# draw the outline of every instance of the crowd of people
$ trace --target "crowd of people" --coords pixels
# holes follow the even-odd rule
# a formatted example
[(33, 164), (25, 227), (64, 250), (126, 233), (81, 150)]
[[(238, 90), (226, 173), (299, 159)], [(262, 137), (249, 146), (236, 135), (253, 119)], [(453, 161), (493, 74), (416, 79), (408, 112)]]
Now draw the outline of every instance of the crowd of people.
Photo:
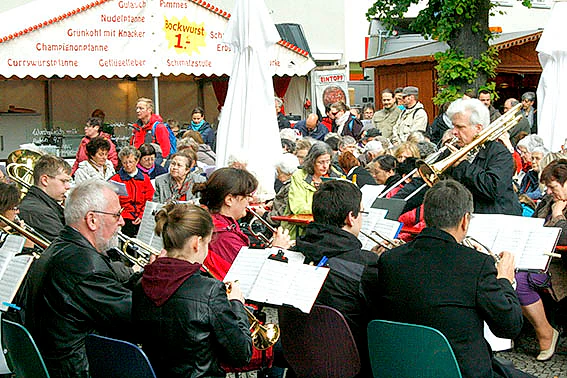
[[(236, 281), (227, 288), (222, 282), (242, 247), (251, 246), (250, 236), (241, 226), (251, 207), (275, 229), (272, 246), (284, 249), (294, 248), (305, 255), (307, 263), (319, 264), (324, 257), (330, 271), (316, 302), (338, 309), (346, 319), (358, 347), (362, 365), (359, 377), (371, 377), (365, 327), (372, 318), (427, 325), (439, 330), (448, 338), (464, 377), (530, 376), (496, 360), (482, 333), (484, 321), (498, 337), (517, 338), (525, 318), (534, 326), (540, 350), (537, 360), (548, 361), (554, 354), (561, 330), (549, 322), (539, 292), (552, 287), (548, 273), (515, 272), (513, 251), (501, 251), (497, 267), (491, 257), (463, 245), (473, 213), (544, 217), (546, 226), (563, 229), (559, 245), (567, 245), (567, 154), (550, 152), (536, 134), (535, 95), (529, 91), (521, 97), (521, 122), (495, 140), (488, 140), (442, 172), (446, 179), (430, 186), (415, 171), (417, 161), (445, 157), (469, 145), (501, 114), (493, 105), (491, 92), (481, 91), (440, 107), (441, 113), (432, 121), (419, 98), (419, 88), (410, 86), (381, 92), (382, 109), (366, 106), (358, 113), (339, 100), (326, 104), (324, 116), (313, 113), (293, 125), (281, 114), (282, 100), (275, 98), (283, 154), (274, 167), (274, 199), (260, 203), (258, 179), (247, 168), (247, 159), (231, 155), (227, 167), (215, 167), (215, 133), (201, 108), (193, 109), (188, 129), (180, 129), (153, 112), (153, 101), (142, 97), (136, 104), (137, 119), (130, 145), (117, 150), (99, 117), (89, 117), (73, 168), (61, 158), (45, 154), (34, 164), (33, 183), (20, 203), (20, 191), (14, 184), (0, 183), (0, 213), (13, 222), (18, 214), (24, 223), (52, 242), (31, 268), (15, 300), (23, 310), (16, 316), (34, 336), (52, 377), (89, 377), (84, 338), (92, 332), (141, 343), (159, 377), (195, 377), (224, 376), (223, 366), (245, 366), (252, 356), (252, 337), (244, 307), (245, 300)], [(400, 236), (407, 243), (392, 249), (363, 250), (359, 239), (364, 213), (361, 190), (366, 185), (377, 185), (386, 198), (407, 199), (399, 221), (414, 231)], [(164, 250), (138, 273), (109, 251), (118, 245), (118, 230), (131, 238), (137, 235), (148, 200), (166, 205), (154, 215), (157, 234), (162, 237)], [(291, 222), (287, 215), (310, 214), (314, 220), (306, 226)], [(516, 99), (506, 99), (503, 112), (519, 103)], [(276, 365), (289, 368), (284, 359), (276, 354)]]

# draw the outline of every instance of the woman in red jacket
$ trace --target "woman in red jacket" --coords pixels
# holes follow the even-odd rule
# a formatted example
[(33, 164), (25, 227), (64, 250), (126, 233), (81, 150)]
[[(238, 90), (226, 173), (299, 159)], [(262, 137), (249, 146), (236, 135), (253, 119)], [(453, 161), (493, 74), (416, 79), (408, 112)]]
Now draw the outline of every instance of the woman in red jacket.
[[(237, 221), (246, 215), (246, 210), (258, 185), (256, 178), (246, 170), (231, 168), (222, 168), (213, 172), (206, 183), (195, 184), (193, 192), (201, 191), (200, 203), (206, 206), (211, 214), (214, 225), (214, 231), (212, 240), (209, 245), (209, 252), (204, 263), (213, 276), (223, 280), (241, 248), (249, 245), (248, 237), (242, 232)], [(273, 245), (282, 248), (290, 248), (290, 240), (287, 230), (285, 231), (280, 227), (274, 237)]]
[(90, 140), (96, 137), (102, 137), (109, 141), (110, 147), (107, 159), (111, 161), (115, 169), (118, 167), (118, 158), (115, 145), (111, 140), (109, 134), (102, 132), (102, 118), (92, 117), (88, 119), (84, 128), (85, 137), (83, 137), (77, 151), (75, 161), (72, 170), (71, 175), (74, 175), (75, 171), (78, 169), (79, 163), (88, 159), (86, 147)]
[(122, 166), (122, 168), (109, 180), (125, 184), (127, 189), (128, 195), (119, 197), (120, 203), (123, 208), (122, 216), (126, 224), (122, 227), (122, 232), (131, 237), (135, 237), (142, 219), (146, 202), (151, 201), (154, 193), (154, 189), (148, 176), (142, 173), (137, 167), (140, 156), (140, 152), (132, 146), (126, 146), (120, 151), (119, 156)]

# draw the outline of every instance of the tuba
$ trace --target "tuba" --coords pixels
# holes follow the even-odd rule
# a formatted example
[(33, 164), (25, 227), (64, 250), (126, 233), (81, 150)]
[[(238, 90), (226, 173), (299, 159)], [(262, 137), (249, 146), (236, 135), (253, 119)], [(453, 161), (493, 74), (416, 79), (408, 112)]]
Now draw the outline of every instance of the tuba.
[(521, 120), (522, 115), (518, 113), (522, 104), (518, 104), (493, 122), (486, 128), (481, 131), (472, 142), (460, 149), (454, 152), (442, 160), (430, 165), (426, 161), (420, 160), (416, 163), (418, 172), (425, 182), (430, 186), (435, 184), (443, 173), (464, 157), (473, 152), (486, 142), (498, 139), (501, 135), (510, 130)]
[(33, 184), (33, 170), (36, 163), (42, 155), (41, 153), (27, 149), (19, 149), (10, 153), (7, 159), (6, 172), (9, 178), (20, 186), (22, 192), (22, 196), (24, 196)]

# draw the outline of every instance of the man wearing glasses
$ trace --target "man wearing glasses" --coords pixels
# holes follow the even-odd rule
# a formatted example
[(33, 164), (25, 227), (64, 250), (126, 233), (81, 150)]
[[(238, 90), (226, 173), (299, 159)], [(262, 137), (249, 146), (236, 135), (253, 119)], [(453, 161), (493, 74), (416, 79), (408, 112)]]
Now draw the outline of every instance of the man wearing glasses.
[(33, 174), (34, 184), (28, 191), (20, 205), (20, 217), (30, 226), (36, 231), (50, 241), (54, 240), (65, 225), (62, 203), (65, 199), (66, 192), (70, 189), (71, 183), (71, 168), (69, 164), (62, 159), (51, 155), (44, 155), (35, 163)]
[(96, 333), (125, 339), (130, 329), (131, 290), (122, 283), (119, 274), (105, 252), (118, 245), (117, 231), (124, 225), (119, 200), (111, 185), (101, 180), (92, 179), (79, 184), (71, 192), (65, 205), (65, 219), (67, 224), (57, 237), (30, 269), (23, 291), (22, 316), (25, 327), (31, 332), (45, 361), (51, 377), (88, 377), (88, 364), (85, 348), (85, 339), (88, 334)]

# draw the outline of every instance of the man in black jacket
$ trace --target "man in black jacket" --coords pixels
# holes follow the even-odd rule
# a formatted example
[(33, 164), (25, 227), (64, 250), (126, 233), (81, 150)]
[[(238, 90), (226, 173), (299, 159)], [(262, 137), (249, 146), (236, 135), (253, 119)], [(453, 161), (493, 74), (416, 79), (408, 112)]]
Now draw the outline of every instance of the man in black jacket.
[[(463, 377), (500, 377), (499, 364), (493, 368), (492, 350), (482, 334), (485, 321), (496, 336), (504, 338), (514, 338), (520, 333), (523, 323), (522, 312), (519, 301), (512, 285), (514, 278), (514, 256), (509, 252), (502, 252), (497, 268), (492, 256), (478, 252), (461, 244), (467, 232), (473, 209), (472, 195), (464, 186), (453, 180), (443, 180), (432, 187), (426, 194), (424, 204), (424, 216), (427, 227), (411, 242), (382, 254), (379, 263), (380, 275), (376, 286), (365, 288), (374, 292), (372, 307), (377, 318), (432, 327), (438, 330), (446, 336), (455, 354)], [(508, 368), (506, 376), (522, 377), (529, 376), (512, 368)]]
[[(485, 214), (495, 214), (522, 215), (522, 209), (517, 196), (513, 189), (514, 162), (511, 153), (504, 145), (496, 141), (487, 141), (479, 147), (476, 154), (465, 156), (449, 168), (445, 173), (461, 183), (472, 192), (475, 212)], [(453, 134), (458, 140), (458, 145), (463, 148), (473, 142), (485, 127), (489, 126), (489, 111), (478, 99), (459, 99), (452, 103), (446, 112), (453, 124)], [(415, 179), (394, 195), (394, 198), (404, 198), (424, 183), (421, 179)], [(404, 211), (408, 211), (420, 205), (423, 201), (425, 189), (417, 195), (412, 197)]]
[(349, 325), (358, 347), (362, 363), (362, 370), (358, 377), (371, 377), (368, 355), (366, 327), (370, 319), (367, 304), (367, 294), (363, 291), (362, 278), (372, 281), (377, 280), (377, 269), (378, 255), (369, 251), (361, 250), (362, 244), (357, 238), (362, 225), (361, 191), (354, 184), (341, 180), (334, 180), (323, 183), (313, 197), (313, 202), (312, 206), (314, 222), (307, 226), (305, 235), (297, 239), (297, 249), (306, 255), (306, 263), (312, 262), (318, 264), (325, 255), (328, 259), (329, 274), (317, 298), (317, 303), (335, 308), (342, 313)]
[(29, 190), (19, 206), (21, 219), (28, 225), (43, 236), (50, 241), (54, 240), (63, 228), (65, 224), (63, 208), (60, 203), (64, 201), (66, 192), (70, 189), (71, 177), (71, 169), (70, 165), (60, 158), (50, 155), (44, 155), (35, 163), (33, 174), (34, 184)]
[(85, 348), (85, 337), (91, 333), (106, 334), (122, 338), (129, 328), (131, 313), (132, 293), (121, 282), (119, 276), (105, 252), (117, 243), (117, 230), (124, 225), (119, 200), (109, 183), (97, 180), (87, 180), (74, 188), (69, 197), (65, 209), (66, 226), (30, 270), (25, 284), (22, 303), (24, 324), (34, 338), (44, 358), (51, 377), (88, 377), (88, 364)]

